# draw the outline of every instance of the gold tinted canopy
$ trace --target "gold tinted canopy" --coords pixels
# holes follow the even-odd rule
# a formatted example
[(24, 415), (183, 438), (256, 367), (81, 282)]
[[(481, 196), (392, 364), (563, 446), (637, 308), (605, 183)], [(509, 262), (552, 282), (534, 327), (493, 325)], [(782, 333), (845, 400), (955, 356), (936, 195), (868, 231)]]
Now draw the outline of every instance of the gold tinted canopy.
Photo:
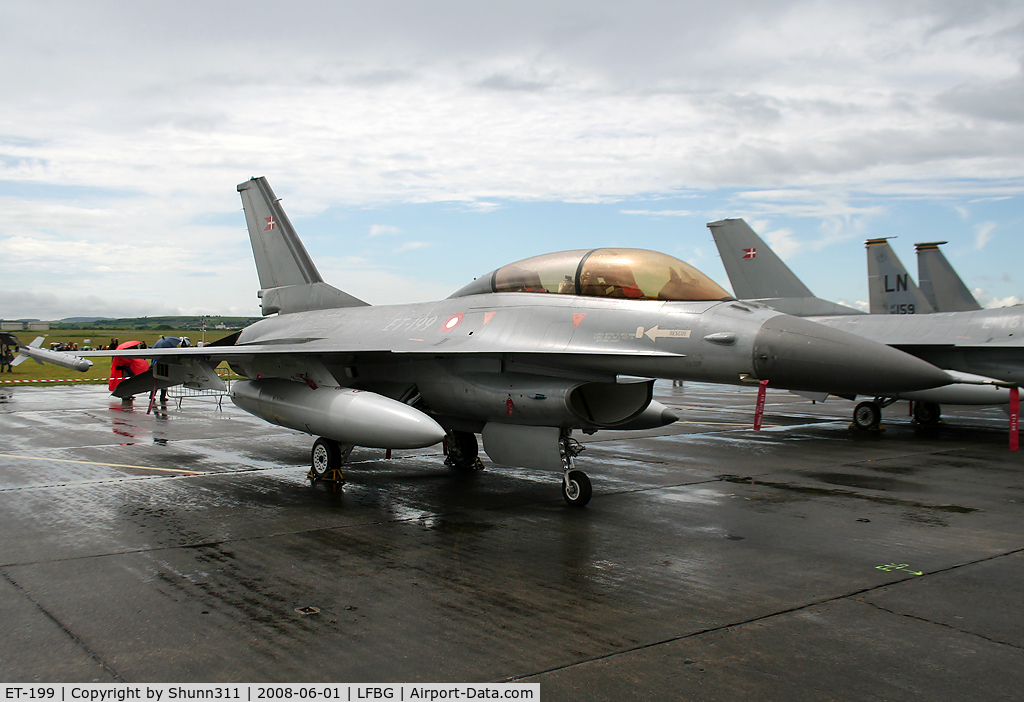
[(541, 255), (506, 265), (466, 286), (451, 297), (492, 292), (523, 292), (565, 294), (628, 299), (694, 301), (731, 299), (730, 294), (696, 268), (672, 256), (648, 250), (627, 248), (605, 248), (590, 250), (577, 250)]

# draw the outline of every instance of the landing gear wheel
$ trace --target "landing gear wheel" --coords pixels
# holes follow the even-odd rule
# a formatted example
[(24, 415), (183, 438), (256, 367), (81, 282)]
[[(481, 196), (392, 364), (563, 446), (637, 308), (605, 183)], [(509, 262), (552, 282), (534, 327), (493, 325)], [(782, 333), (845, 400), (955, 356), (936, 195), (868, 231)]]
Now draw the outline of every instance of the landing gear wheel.
[(311, 481), (322, 480), (331, 470), (340, 470), (342, 463), (342, 453), (340, 445), (336, 441), (320, 437), (313, 445), (311, 453), (311, 467), (309, 475)]
[(475, 434), (471, 432), (457, 431), (450, 431), (447, 435), (447, 457), (444, 464), (455, 470), (462, 471), (470, 471), (482, 468), (482, 464), (478, 458), (478, 442)]
[(939, 404), (928, 402), (915, 402), (914, 409), (914, 417), (917, 422), (922, 425), (932, 426), (939, 423), (941, 416), (941, 408)]
[(877, 430), (881, 422), (881, 409), (877, 403), (873, 401), (865, 401), (858, 404), (855, 408), (853, 414), (853, 423), (856, 428), (864, 431)]
[(592, 496), (592, 488), (591, 483), (588, 477), (584, 472), (577, 470), (570, 470), (565, 475), (562, 484), (562, 495), (569, 506), (582, 507), (588, 504)]

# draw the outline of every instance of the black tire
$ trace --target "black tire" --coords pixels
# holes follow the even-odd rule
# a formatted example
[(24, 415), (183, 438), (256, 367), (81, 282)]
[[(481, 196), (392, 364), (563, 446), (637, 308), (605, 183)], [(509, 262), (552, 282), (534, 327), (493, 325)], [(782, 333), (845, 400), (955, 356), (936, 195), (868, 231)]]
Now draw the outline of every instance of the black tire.
[(881, 409), (877, 403), (873, 401), (866, 401), (858, 404), (855, 408), (853, 414), (853, 423), (857, 429), (865, 431), (874, 430), (878, 428), (881, 422)]
[(479, 467), (477, 459), (479, 451), (478, 443), (475, 433), (460, 431), (450, 431), (447, 438), (448, 455), (444, 463), (455, 470), (475, 470)]
[(917, 422), (922, 425), (934, 425), (939, 423), (941, 416), (941, 408), (939, 404), (928, 402), (915, 402), (914, 409), (914, 417)]
[(574, 507), (582, 507), (587, 505), (591, 499), (592, 495), (592, 486), (588, 476), (584, 472), (577, 470), (570, 470), (567, 476), (568, 480), (563, 480), (562, 485), (562, 495), (567, 504)]
[(329, 471), (341, 468), (341, 449), (338, 442), (321, 437), (313, 445), (311, 453), (311, 475), (314, 480), (321, 480)]

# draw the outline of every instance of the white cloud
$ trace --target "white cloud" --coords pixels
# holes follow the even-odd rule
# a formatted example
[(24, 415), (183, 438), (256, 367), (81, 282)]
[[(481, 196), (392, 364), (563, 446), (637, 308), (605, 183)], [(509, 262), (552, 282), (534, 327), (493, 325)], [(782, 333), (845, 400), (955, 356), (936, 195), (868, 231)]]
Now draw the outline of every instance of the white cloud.
[(620, 214), (631, 215), (638, 215), (658, 217), (677, 217), (690, 216), (696, 213), (685, 210), (619, 210)]
[(1024, 303), (1024, 297), (1016, 295), (1011, 295), (1003, 297), (993, 297), (984, 288), (975, 288), (972, 292), (975, 298), (983, 308), (990, 309), (1016, 305)]
[(995, 222), (985, 222), (975, 226), (975, 237), (974, 250), (982, 250), (992, 238), (992, 233), (997, 225)]
[(400, 253), (410, 251), (418, 250), (434, 246), (433, 242), (411, 241), (402, 244), (393, 251), (396, 253)]
[(383, 235), (395, 235), (401, 233), (402, 229), (395, 226), (379, 224), (373, 224), (370, 228), (369, 238), (375, 237)]

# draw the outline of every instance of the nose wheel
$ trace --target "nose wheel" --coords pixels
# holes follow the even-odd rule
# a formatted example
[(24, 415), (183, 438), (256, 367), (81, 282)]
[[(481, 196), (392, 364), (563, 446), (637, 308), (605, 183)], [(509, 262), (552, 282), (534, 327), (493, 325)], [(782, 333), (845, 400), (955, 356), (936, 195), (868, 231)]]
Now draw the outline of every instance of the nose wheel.
[(574, 507), (582, 507), (588, 504), (592, 496), (592, 487), (588, 476), (582, 471), (574, 468), (574, 458), (586, 448), (577, 441), (571, 438), (571, 430), (563, 429), (559, 441), (559, 450), (563, 468), (562, 495), (567, 504)]
[(562, 485), (562, 495), (567, 504), (576, 507), (582, 507), (588, 504), (592, 496), (592, 486), (588, 477), (583, 471), (577, 470), (570, 470), (564, 474)]

